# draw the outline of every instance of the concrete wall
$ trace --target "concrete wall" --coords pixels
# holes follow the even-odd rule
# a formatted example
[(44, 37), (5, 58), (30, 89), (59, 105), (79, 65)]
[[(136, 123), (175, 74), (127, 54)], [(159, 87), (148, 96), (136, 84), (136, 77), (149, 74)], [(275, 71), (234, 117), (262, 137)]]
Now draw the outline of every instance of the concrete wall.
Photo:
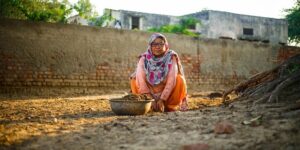
[[(88, 93), (112, 90), (124, 90), (129, 91), (129, 76), (134, 70), (138, 61), (137, 56), (145, 51), (148, 39), (151, 33), (127, 30), (121, 30), (72, 25), (32, 22), (2, 19), (0, 22), (0, 90), (1, 94), (19, 92), (31, 92), (43, 93), (43, 89), (51, 89), (57, 93), (63, 93), (67, 91), (81, 93)], [(295, 54), (300, 52), (299, 48), (265, 44), (254, 42), (223, 40), (201, 39), (199, 40), (184, 36), (173, 34), (165, 34), (168, 38), (171, 48), (177, 51), (183, 63), (188, 86), (190, 90), (215, 90), (229, 88), (241, 81), (259, 72), (267, 70), (273, 67), (279, 62)]]

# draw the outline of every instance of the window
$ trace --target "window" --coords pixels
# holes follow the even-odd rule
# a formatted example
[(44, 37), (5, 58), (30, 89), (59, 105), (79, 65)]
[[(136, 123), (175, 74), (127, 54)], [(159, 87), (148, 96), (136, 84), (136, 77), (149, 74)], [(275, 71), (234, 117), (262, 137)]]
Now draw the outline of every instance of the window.
[(253, 29), (251, 28), (243, 28), (243, 34), (246, 35), (253, 35)]
[(133, 15), (132, 20), (131, 30), (132, 29), (139, 29), (139, 22), (140, 18), (138, 17), (134, 17)]

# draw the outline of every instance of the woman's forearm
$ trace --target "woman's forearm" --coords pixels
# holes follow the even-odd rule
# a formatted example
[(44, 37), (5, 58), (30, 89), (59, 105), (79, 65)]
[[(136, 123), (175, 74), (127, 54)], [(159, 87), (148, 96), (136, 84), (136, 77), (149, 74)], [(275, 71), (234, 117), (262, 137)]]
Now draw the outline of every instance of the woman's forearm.
[(139, 62), (137, 68), (136, 76), (136, 80), (138, 87), (138, 92), (139, 94), (150, 93), (150, 89), (148, 87), (146, 83), (146, 77), (144, 69), (144, 58), (142, 57)]
[(165, 100), (167, 100), (174, 88), (176, 84), (176, 77), (178, 73), (178, 68), (177, 63), (175, 58), (173, 58), (172, 61), (172, 65), (171, 69), (170, 69), (168, 74), (167, 77), (166, 85), (161, 95), (160, 99)]

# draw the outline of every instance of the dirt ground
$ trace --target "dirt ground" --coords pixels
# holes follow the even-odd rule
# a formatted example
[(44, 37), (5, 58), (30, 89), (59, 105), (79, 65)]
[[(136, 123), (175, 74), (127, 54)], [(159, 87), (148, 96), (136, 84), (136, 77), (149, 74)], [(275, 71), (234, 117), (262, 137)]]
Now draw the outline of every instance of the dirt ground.
[[(211, 99), (203, 96), (206, 92), (198, 92), (189, 95), (189, 110), (184, 112), (177, 112), (163, 113), (151, 112), (145, 115), (137, 116), (117, 116), (111, 110), (109, 103), (110, 98), (122, 97), (125, 93), (119, 93), (104, 95), (95, 95), (71, 97), (28, 98), (24, 97), (9, 98), (0, 97), (0, 149), (93, 149), (103, 149), (107, 150), (118, 149), (153, 149), (157, 150), (162, 149), (236, 149), (300, 149), (300, 109), (286, 109), (286, 104), (280, 103), (264, 104), (252, 107), (251, 100), (235, 101), (226, 107), (221, 105), (221, 98)], [(300, 101), (296, 101), (299, 105)]]

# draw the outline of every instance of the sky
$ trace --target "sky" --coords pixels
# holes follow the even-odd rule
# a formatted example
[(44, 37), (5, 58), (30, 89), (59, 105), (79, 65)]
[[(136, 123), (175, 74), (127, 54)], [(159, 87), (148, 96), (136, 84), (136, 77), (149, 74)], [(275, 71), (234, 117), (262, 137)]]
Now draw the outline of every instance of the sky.
[[(168, 15), (175, 16), (179, 16), (188, 14), (198, 12), (205, 9), (208, 10), (212, 10), (223, 11), (247, 15), (266, 17), (275, 18), (283, 18), (286, 14), (283, 10), (293, 7), (296, 1), (297, 0), (90, 0), (91, 4), (94, 5), (95, 9), (99, 15), (102, 15), (104, 8), (116, 9), (116, 10), (120, 9), (125, 10), (142, 12), (149, 13)], [(79, 1), (77, 0), (68, 0), (72, 3)]]

